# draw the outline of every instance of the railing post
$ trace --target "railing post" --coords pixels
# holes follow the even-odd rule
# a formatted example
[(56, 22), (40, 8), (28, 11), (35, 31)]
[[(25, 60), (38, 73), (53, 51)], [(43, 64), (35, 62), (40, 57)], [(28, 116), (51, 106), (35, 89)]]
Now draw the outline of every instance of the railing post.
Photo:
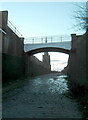
[(47, 43), (47, 37), (46, 35), (45, 43)]
[(21, 36), (22, 38), (22, 33)]
[(62, 41), (62, 34), (61, 36), (61, 43)]
[(14, 27), (15, 29), (15, 34), (16, 32), (16, 27)]
[(32, 45), (34, 42), (34, 37), (32, 40)]
[(52, 35), (51, 37), (51, 44), (52, 42)]
[(41, 38), (42, 42), (43, 44), (43, 38)]

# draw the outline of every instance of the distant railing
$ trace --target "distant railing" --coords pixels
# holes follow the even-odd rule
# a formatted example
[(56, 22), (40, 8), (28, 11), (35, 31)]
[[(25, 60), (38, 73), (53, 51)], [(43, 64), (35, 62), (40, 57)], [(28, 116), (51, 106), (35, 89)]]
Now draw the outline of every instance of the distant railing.
[(33, 37), (25, 38), (24, 40), (24, 44), (29, 44), (27, 43), (31, 44), (44, 43), (49, 43), (60, 42), (71, 41), (71, 36), (69, 35), (55, 35), (51, 36), (47, 36), (37, 37)]
[(22, 35), (12, 23), (8, 20), (8, 24), (7, 24), (9, 28), (10, 26), (10, 28), (14, 33), (20, 37), (22, 37)]

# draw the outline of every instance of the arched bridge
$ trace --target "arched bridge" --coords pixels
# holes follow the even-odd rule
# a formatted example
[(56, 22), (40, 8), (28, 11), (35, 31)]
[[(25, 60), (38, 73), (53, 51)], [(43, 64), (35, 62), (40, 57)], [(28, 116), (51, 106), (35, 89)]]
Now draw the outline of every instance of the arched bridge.
[(43, 47), (45, 48), (40, 48), (28, 51), (25, 53), (28, 53), (29, 56), (37, 53), (44, 52), (62, 52), (68, 54), (69, 54), (70, 50), (65, 49), (61, 48), (51, 47)]
[(37, 43), (33, 41), (35, 40), (33, 39), (32, 38), (33, 42), (31, 43), (24, 44), (24, 51), (30, 55), (31, 55), (42, 52), (52, 52), (50, 51), (57, 52), (62, 52), (68, 54), (69, 54), (71, 47), (71, 41), (70, 40), (68, 41), (62, 41), (62, 38), (61, 41), (54, 42), (55, 40), (54, 38), (54, 40), (50, 42), (50, 40), (49, 42), (46, 36), (45, 43), (43, 41), (40, 43), (39, 44), (37, 40)]

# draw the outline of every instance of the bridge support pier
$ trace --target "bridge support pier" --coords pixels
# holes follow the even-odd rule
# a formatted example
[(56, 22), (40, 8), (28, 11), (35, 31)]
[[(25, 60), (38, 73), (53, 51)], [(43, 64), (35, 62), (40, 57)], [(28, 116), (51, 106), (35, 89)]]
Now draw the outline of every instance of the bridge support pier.
[(49, 69), (50, 70), (51, 70), (50, 59), (50, 54), (49, 56), (48, 52), (44, 52), (43, 58), (43, 62)]

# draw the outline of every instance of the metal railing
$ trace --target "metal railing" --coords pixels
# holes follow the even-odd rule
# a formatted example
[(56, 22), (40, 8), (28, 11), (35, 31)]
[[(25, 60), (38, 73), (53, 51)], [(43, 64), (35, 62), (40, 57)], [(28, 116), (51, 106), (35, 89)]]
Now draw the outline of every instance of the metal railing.
[(51, 36), (47, 36), (37, 37), (33, 37), (25, 38), (24, 40), (24, 44), (29, 44), (27, 43), (31, 44), (44, 43), (49, 43), (60, 42), (71, 41), (71, 36), (69, 35), (55, 35)]
[(8, 20), (7, 26), (14, 32), (17, 36), (22, 37), (22, 35), (12, 23)]
[(0, 32), (4, 33), (6, 36), (7, 33), (1, 28), (0, 27)]

